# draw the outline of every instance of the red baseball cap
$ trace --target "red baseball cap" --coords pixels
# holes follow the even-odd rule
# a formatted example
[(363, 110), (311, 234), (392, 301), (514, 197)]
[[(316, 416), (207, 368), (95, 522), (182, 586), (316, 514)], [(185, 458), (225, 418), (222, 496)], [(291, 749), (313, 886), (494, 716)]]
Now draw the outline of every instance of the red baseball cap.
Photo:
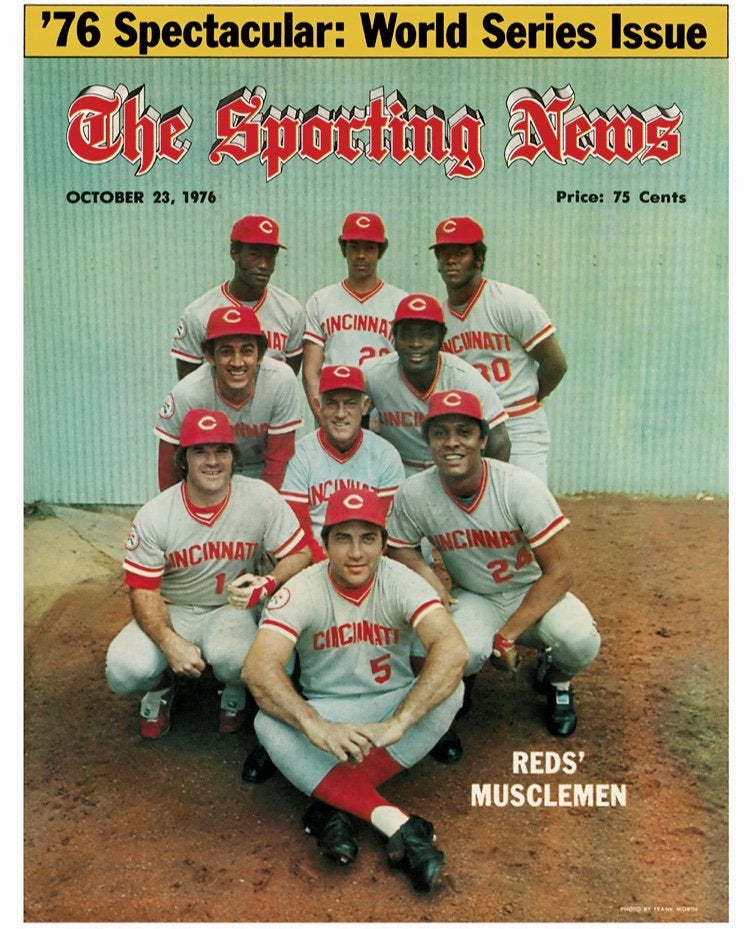
[(469, 217), (451, 217), (440, 222), (436, 228), (435, 241), (429, 248), (433, 249), (441, 245), (452, 244), (464, 244), (468, 245), (483, 241), (484, 233), (481, 225)]
[(344, 241), (354, 240), (375, 242), (381, 244), (385, 242), (385, 229), (382, 219), (376, 213), (354, 212), (347, 215), (344, 221), (340, 238)]
[(431, 296), (426, 294), (411, 294), (401, 300), (397, 306), (393, 321), (394, 325), (403, 320), (411, 319), (440, 324), (444, 324), (444, 315), (440, 302)]
[(205, 339), (207, 341), (226, 336), (256, 336), (265, 337), (256, 314), (250, 307), (233, 305), (215, 309), (210, 315), (207, 323)]
[(263, 244), (285, 249), (287, 248), (278, 240), (279, 234), (279, 226), (277, 222), (267, 216), (259, 215), (248, 215), (236, 221), (233, 226), (230, 235), (230, 240), (251, 244)]
[(381, 527), (385, 527), (387, 504), (375, 492), (365, 489), (344, 488), (333, 493), (328, 502), (325, 515), (324, 526), (330, 526), (343, 522), (354, 520), (370, 523)]
[(482, 422), (485, 422), (480, 400), (475, 394), (462, 390), (449, 390), (435, 393), (430, 398), (427, 413), (424, 418), (423, 423), (440, 416), (453, 414), (464, 415)]
[(180, 430), (180, 446), (185, 448), (196, 445), (209, 444), (237, 444), (229, 420), (225, 413), (218, 411), (196, 408), (188, 411), (183, 419)]
[(339, 389), (348, 389), (365, 393), (365, 387), (363, 375), (359, 367), (343, 365), (330, 365), (322, 368), (319, 383), (319, 393)]

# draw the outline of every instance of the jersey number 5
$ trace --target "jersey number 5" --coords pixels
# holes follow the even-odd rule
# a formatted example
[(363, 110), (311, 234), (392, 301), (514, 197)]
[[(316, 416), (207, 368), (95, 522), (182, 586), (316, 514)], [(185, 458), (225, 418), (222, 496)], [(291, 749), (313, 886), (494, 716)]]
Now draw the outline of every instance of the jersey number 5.
[(383, 684), (390, 679), (392, 672), (392, 668), (388, 663), (391, 656), (389, 652), (383, 655), (370, 661), (373, 677), (376, 683)]

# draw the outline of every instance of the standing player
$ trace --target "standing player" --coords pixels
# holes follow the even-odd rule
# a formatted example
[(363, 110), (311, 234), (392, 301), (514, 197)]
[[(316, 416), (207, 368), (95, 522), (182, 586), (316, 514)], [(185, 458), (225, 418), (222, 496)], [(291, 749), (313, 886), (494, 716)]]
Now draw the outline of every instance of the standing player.
[(304, 311), (298, 300), (269, 282), (274, 270), (279, 248), (286, 249), (279, 241), (279, 226), (273, 219), (260, 215), (249, 215), (235, 221), (230, 234), (230, 255), (235, 267), (233, 278), (213, 288), (188, 305), (183, 313), (174, 336), (170, 354), (176, 359), (178, 380), (191, 372), (204, 361), (201, 345), (205, 337), (206, 325), (212, 310), (229, 305), (250, 307), (257, 315), (267, 341), (269, 354), (273, 357), (287, 361), (296, 376), (301, 365), (304, 324)]
[(437, 225), (434, 248), (439, 272), (447, 288), (446, 315), (447, 334), (443, 348), (458, 355), (477, 368), (493, 387), (510, 417), (507, 426), (512, 443), (510, 462), (530, 470), (547, 484), (547, 462), (550, 438), (546, 415), (540, 403), (559, 385), (568, 367), (549, 317), (534, 296), (508, 284), (483, 277), (486, 249), (482, 227), (469, 217), (452, 217)]
[(504, 460), (509, 459), (510, 447), (506, 426), (508, 416), (494, 392), (478, 372), (463, 360), (440, 350), (446, 332), (442, 309), (438, 301), (429, 295), (412, 294), (400, 301), (393, 319), (393, 336), (395, 352), (366, 362), (362, 368), (367, 392), (379, 414), (379, 433), (397, 448), (408, 476), (433, 464), (421, 427), (432, 395), (436, 392), (454, 388), (472, 391), (482, 398), (490, 428), (485, 454)]
[[(461, 676), (467, 652), (456, 628), (431, 586), (396, 562), (381, 557), (386, 535), (383, 502), (370, 490), (334, 492), (327, 507), (323, 537), (329, 561), (312, 566), (278, 591), (267, 603), (255, 641), (248, 654), (242, 674), (260, 709), (255, 722), (258, 737), (288, 781), (315, 800), (302, 818), (307, 831), (315, 835), (323, 852), (345, 865), (358, 854), (351, 815), (368, 822), (386, 838), (388, 861), (406, 870), (416, 889), (431, 890), (443, 863), (443, 853), (434, 848), (433, 824), (389, 802), (377, 789), (382, 783), (421, 760), (449, 725), (462, 700)], [(427, 657), (416, 679), (409, 660), (413, 638), (422, 642)], [(300, 662), (300, 693), (293, 687), (285, 669), (295, 649)]]
[(314, 398), (316, 416), (321, 426), (297, 443), (294, 457), (289, 461), (281, 491), (282, 497), (290, 504), (301, 524), (313, 536), (310, 544), (315, 560), (323, 560), (327, 557), (320, 544), (326, 506), (333, 492), (343, 488), (367, 488), (377, 493), (387, 505), (406, 476), (399, 454), (389, 442), (362, 427), (362, 420), (369, 407), (361, 369), (355, 366), (333, 365), (323, 367), (319, 384), (319, 397)]
[(316, 413), (314, 399), (318, 394), (318, 383), (323, 365), (361, 365), (365, 360), (393, 351), (389, 329), (395, 308), (406, 292), (378, 278), (378, 263), (388, 247), (383, 221), (376, 213), (354, 212), (345, 217), (339, 244), (347, 265), (347, 277), (342, 281), (323, 288), (310, 297), (305, 307), (306, 319), (302, 370), (304, 387), (311, 410)]
[(175, 467), (173, 449), (177, 442), (184, 416), (191, 408), (202, 407), (221, 411), (227, 415), (238, 443), (239, 453), (238, 472), (251, 477), (260, 477), (278, 490), (282, 483), (287, 463), (294, 453), (294, 432), (301, 424), (297, 379), (288, 366), (274, 358), (266, 357), (267, 341), (254, 312), (245, 306), (230, 306), (216, 309), (210, 315), (202, 348), (207, 363), (179, 381), (162, 406), (154, 430), (159, 439), (159, 488), (163, 490), (180, 480), (179, 470)]
[[(105, 673), (112, 690), (123, 696), (146, 691), (141, 702), (141, 736), (152, 740), (168, 732), (176, 677), (199, 678), (210, 664), (222, 688), (219, 728), (222, 733), (236, 732), (244, 723), (246, 692), (239, 673), (257, 627), (253, 613), (240, 613), (228, 603), (229, 584), (242, 575), (250, 582), (247, 603), (252, 609), (294, 574), (311, 563), (310, 554), (295, 515), (272, 488), (263, 482), (231, 474), (237, 457), (236, 442), (227, 418), (221, 413), (196, 408), (187, 413), (182, 423), (177, 461), (184, 479), (140, 508), (128, 536), (124, 566), (133, 618), (109, 645)], [(264, 554), (271, 554), (277, 561), (269, 576), (256, 576)]]
[[(526, 469), (482, 457), (488, 428), (477, 396), (463, 391), (453, 390), (433, 395), (423, 428), (436, 466), (408, 479), (396, 494), (389, 522), (389, 554), (428, 579), (449, 608), (469, 647), (468, 677), (477, 673), (491, 653), (500, 665), (516, 671), (518, 663), (517, 645), (540, 650), (537, 684), (547, 694), (546, 723), (551, 734), (564, 737), (573, 734), (577, 722), (570, 679), (595, 660), (601, 640), (588, 608), (569, 591), (572, 583), (572, 561), (563, 530), (570, 524), (544, 483)], [(449, 592), (420, 557), (418, 544), (425, 535), (438, 550), (454, 584)]]

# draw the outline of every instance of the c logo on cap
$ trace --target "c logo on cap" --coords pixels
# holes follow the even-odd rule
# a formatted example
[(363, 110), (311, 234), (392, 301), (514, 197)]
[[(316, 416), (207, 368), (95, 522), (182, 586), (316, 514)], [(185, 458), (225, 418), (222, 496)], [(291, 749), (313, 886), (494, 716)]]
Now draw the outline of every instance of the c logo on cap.
[(216, 428), (218, 424), (216, 419), (212, 416), (206, 416), (201, 417), (197, 424), (199, 429), (203, 430), (208, 431), (212, 430)]
[(264, 220), (259, 223), (259, 228), (264, 232), (268, 234), (274, 234), (274, 227), (273, 223), (269, 220)]
[(409, 308), (415, 311), (419, 312), (424, 311), (427, 307), (427, 303), (422, 297), (416, 297), (411, 300), (408, 303)]
[(349, 376), (350, 371), (348, 367), (340, 365), (335, 367), (332, 373), (334, 376), (343, 378)]
[(452, 233), (456, 228), (456, 221), (453, 219), (448, 219), (442, 224), (442, 228), (443, 232), (448, 233)]
[(349, 509), (358, 509), (364, 507), (364, 501), (362, 497), (356, 494), (352, 494), (348, 496), (343, 500), (343, 505)]
[(367, 229), (371, 225), (371, 221), (369, 217), (364, 215), (360, 215), (355, 221), (355, 224), (360, 228)]
[(461, 396), (457, 393), (453, 392), (454, 393), (448, 393), (442, 400), (443, 405), (453, 407), (457, 406), (461, 404), (462, 400)]
[(234, 308), (230, 308), (223, 314), (222, 319), (226, 322), (231, 324), (235, 324), (241, 322), (241, 315), (238, 309)]

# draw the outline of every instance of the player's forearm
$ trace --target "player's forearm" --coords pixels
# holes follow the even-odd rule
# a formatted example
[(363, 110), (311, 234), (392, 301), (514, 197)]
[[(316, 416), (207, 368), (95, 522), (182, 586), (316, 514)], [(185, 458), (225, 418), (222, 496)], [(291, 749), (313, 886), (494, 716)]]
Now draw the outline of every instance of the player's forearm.
[(167, 605), (159, 591), (131, 588), (130, 593), (131, 606), (134, 618), (143, 631), (162, 651), (167, 652), (170, 645), (176, 638), (180, 638), (172, 626)]
[(316, 725), (321, 719), (318, 713), (297, 693), (284, 669), (275, 666), (269, 667), (255, 658), (251, 649), (245, 661), (241, 676), (244, 683), (250, 691), (258, 707), (267, 714), (285, 723), (303, 734)]
[(281, 586), (292, 577), (311, 564), (313, 560), (309, 547), (305, 546), (304, 548), (281, 559), (270, 573), (277, 582), (277, 588)]
[(315, 401), (318, 396), (320, 375), (322, 368), (323, 352), (318, 346), (308, 340), (304, 345), (302, 367), (302, 382), (309, 406), (314, 414), (316, 410)]
[(537, 397), (539, 401), (550, 395), (559, 384), (563, 378), (567, 370), (567, 365), (563, 362), (561, 363), (554, 363), (540, 367), (537, 373), (538, 379), (538, 388)]
[(416, 682), (394, 714), (393, 718), (405, 732), (453, 693), (461, 680), (464, 669), (468, 660), (468, 653), (462, 639), (458, 636), (447, 641), (439, 641), (432, 645)]
[(572, 577), (566, 570), (552, 574), (544, 574), (532, 585), (516, 610), (499, 630), (502, 636), (511, 641), (515, 641), (519, 636), (542, 618), (564, 595), (570, 588), (572, 584)]

